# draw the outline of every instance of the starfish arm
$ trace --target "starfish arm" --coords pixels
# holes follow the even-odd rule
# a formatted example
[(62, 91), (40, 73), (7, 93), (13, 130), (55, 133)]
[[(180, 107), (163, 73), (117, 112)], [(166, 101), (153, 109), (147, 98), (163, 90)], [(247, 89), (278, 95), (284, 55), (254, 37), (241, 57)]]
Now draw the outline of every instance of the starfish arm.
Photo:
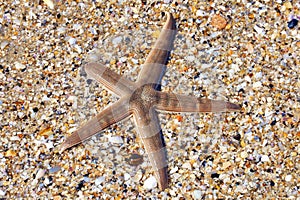
[(68, 137), (66, 139), (61, 145), (60, 148), (60, 152), (62, 152), (68, 148), (80, 143), (85, 140), (94, 135), (98, 133), (106, 128), (111, 125), (118, 122), (127, 117), (131, 114), (129, 111), (128, 107), (128, 103), (126, 99), (120, 99), (119, 101), (108, 107), (100, 113), (95, 117), (90, 120), (73, 133)]
[(157, 91), (158, 100), (156, 106), (157, 109), (162, 111), (179, 112), (223, 112), (234, 111), (238, 111), (242, 108), (239, 105), (232, 103), (220, 100), (213, 100), (205, 98), (199, 98), (191, 96), (187, 96), (183, 95), (173, 94)]
[(166, 66), (170, 52), (171, 51), (173, 47), (173, 43), (176, 35), (176, 23), (173, 17), (170, 13), (167, 13), (167, 20), (154, 46), (147, 57), (145, 62), (142, 67), (141, 71), (137, 80), (138, 85), (141, 86), (148, 83), (152, 83), (159, 84), (165, 72), (166, 68)]
[(135, 89), (136, 87), (135, 83), (129, 80), (113, 71), (106, 67), (98, 63), (89, 63), (85, 65), (85, 70), (88, 75), (89, 76), (105, 86), (108, 89), (116, 94), (120, 96), (124, 95), (123, 96), (131, 94)]
[(168, 187), (167, 161), (167, 154), (164, 140), (156, 111), (154, 109), (150, 109), (149, 112), (146, 110), (137, 109), (137, 110), (133, 112), (138, 134), (143, 144), (149, 159), (160, 189), (163, 190)]

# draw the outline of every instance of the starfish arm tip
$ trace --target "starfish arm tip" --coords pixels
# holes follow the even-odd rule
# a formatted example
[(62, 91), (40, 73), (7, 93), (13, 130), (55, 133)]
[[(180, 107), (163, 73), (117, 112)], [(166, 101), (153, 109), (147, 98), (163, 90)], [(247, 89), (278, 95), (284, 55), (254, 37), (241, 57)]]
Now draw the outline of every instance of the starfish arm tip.
[(69, 148), (69, 145), (66, 143), (64, 142), (58, 146), (54, 149), (54, 153), (59, 153), (60, 154), (65, 151), (65, 150)]
[(226, 108), (230, 111), (240, 111), (242, 108), (240, 105), (228, 102), (227, 103)]
[(157, 173), (157, 177), (159, 177), (158, 180), (158, 185), (160, 190), (166, 190), (164, 189), (168, 188), (168, 182), (169, 182), (168, 180), (167, 167), (163, 167), (165, 168), (160, 169), (154, 173)]
[(85, 72), (89, 77), (93, 77), (93, 75), (95, 72), (95, 70), (94, 69), (100, 66), (100, 64), (93, 62), (89, 62), (91, 63), (88, 63), (84, 65), (84, 70)]

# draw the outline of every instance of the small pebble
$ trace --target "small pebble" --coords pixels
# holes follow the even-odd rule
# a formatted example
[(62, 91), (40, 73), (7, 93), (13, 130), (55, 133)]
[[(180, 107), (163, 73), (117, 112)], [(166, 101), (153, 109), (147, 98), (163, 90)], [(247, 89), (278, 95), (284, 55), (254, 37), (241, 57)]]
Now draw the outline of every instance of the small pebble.
[(194, 199), (201, 199), (202, 197), (202, 192), (199, 190), (194, 190), (193, 193)]
[(212, 173), (211, 176), (211, 178), (219, 178), (220, 175), (217, 173)]
[(290, 182), (292, 179), (292, 175), (286, 175), (285, 180), (285, 181)]
[(48, 142), (44, 143), (48, 151), (50, 151), (51, 148), (52, 150), (53, 146), (54, 148), (53, 141), (46, 141)]
[(228, 162), (224, 162), (223, 165), (223, 169), (225, 169), (229, 167), (230, 165), (231, 167), (231, 162), (227, 161)]
[(260, 81), (256, 81), (258, 82), (253, 83), (253, 87), (254, 89), (258, 89), (262, 87), (262, 83)]
[(12, 141), (19, 141), (21, 139), (17, 136), (13, 136), (9, 139)]
[(121, 43), (123, 39), (121, 36), (119, 36), (115, 38), (112, 40), (113, 45), (117, 45)]
[(292, 20), (288, 22), (288, 28), (292, 29), (293, 28), (297, 26), (298, 24), (298, 20), (296, 19), (292, 19)]
[(138, 64), (140, 62), (136, 59), (133, 58), (131, 59), (134, 64)]
[(255, 74), (255, 78), (258, 79), (262, 78), (262, 72), (259, 72)]
[(51, 9), (54, 9), (54, 4), (52, 0), (43, 0), (47, 6)]
[(89, 182), (90, 180), (91, 179), (87, 176), (84, 176), (83, 181), (85, 182)]
[(196, 16), (205, 16), (205, 12), (202, 10), (197, 10), (196, 12)]
[(44, 128), (43, 128), (38, 134), (42, 136), (50, 136), (52, 133), (53, 135), (52, 128), (48, 126)]
[(267, 97), (267, 102), (270, 103), (272, 102), (273, 98), (271, 97)]
[(5, 195), (7, 193), (2, 190), (0, 190), (0, 197)]
[(183, 164), (182, 167), (183, 168), (187, 169), (191, 169), (191, 164), (188, 162), (187, 162)]
[(106, 177), (102, 176), (95, 179), (95, 185), (99, 185), (105, 181), (105, 178)]
[(18, 62), (15, 62), (15, 65), (16, 69), (21, 70), (25, 68), (25, 65), (22, 64)]
[(66, 30), (66, 28), (64, 27), (61, 27), (57, 28), (58, 35), (59, 34), (64, 34)]
[(263, 35), (265, 31), (264, 30), (264, 29), (256, 25), (255, 24), (254, 29), (259, 35)]
[(130, 174), (126, 173), (124, 173), (124, 180), (126, 181), (130, 179), (131, 178)]
[(35, 179), (39, 179), (44, 176), (44, 175), (46, 171), (47, 170), (41, 169), (39, 169), (36, 175)]
[(150, 190), (156, 187), (157, 185), (157, 181), (155, 177), (154, 176), (150, 176), (149, 178), (145, 180), (144, 184), (144, 188), (148, 190)]
[(121, 62), (124, 62), (128, 59), (126, 57), (122, 57), (118, 60)]
[(224, 29), (226, 27), (227, 23), (225, 18), (220, 15), (214, 15), (212, 18), (211, 25), (217, 28), (218, 29)]
[(248, 157), (248, 153), (246, 151), (242, 151), (244, 152), (241, 152), (241, 158), (247, 158)]
[(9, 44), (9, 42), (5, 40), (1, 42), (0, 47), (2, 50)]
[(43, 182), (46, 186), (50, 184), (51, 182), (49, 178), (47, 176)]
[(135, 154), (131, 154), (128, 159), (127, 157), (126, 160), (129, 164), (133, 166), (137, 166), (143, 163), (144, 160), (142, 155), (137, 154), (133, 153)]
[(57, 166), (53, 167), (49, 169), (49, 173), (54, 173), (58, 172), (61, 168), (60, 166)]
[(5, 157), (15, 157), (17, 154), (17, 152), (13, 150), (9, 149), (11, 150), (6, 151), (5, 153)]
[(109, 136), (109, 140), (108, 138), (109, 142), (116, 144), (122, 144), (123, 142), (123, 140), (121, 136), (111, 136), (110, 138)]
[(177, 166), (173, 167), (170, 171), (170, 174), (173, 174), (178, 171), (178, 167)]
[(135, 175), (133, 179), (134, 179), (135, 182), (139, 182), (143, 176), (143, 173), (140, 171), (138, 171)]
[(69, 38), (68, 42), (69, 42), (70, 45), (72, 45), (76, 44), (76, 39), (74, 38)]
[(261, 157), (261, 161), (264, 162), (269, 162), (270, 160), (268, 156), (266, 155), (262, 155)]

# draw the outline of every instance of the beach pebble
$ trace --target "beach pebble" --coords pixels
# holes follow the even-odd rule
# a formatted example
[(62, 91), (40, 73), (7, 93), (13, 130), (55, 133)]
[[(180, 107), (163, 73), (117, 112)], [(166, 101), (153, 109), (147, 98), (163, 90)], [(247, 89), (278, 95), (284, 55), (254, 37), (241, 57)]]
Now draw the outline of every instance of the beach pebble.
[(270, 160), (268, 156), (266, 155), (262, 155), (261, 157), (261, 161), (264, 162), (269, 162)]
[(138, 171), (135, 175), (133, 179), (134, 179), (135, 182), (139, 182), (143, 176), (143, 175), (141, 171)]
[(75, 45), (76, 43), (76, 39), (71, 37), (68, 39), (69, 44), (71, 45)]
[(5, 40), (1, 42), (0, 47), (2, 50), (9, 44), (9, 42)]
[(15, 65), (16, 69), (21, 70), (25, 68), (26, 66), (25, 65), (20, 63), (21, 62), (15, 62)]
[(130, 179), (131, 177), (129, 173), (125, 173), (124, 176), (124, 180), (126, 181)]
[(6, 192), (0, 189), (0, 197), (5, 195), (6, 193)]
[[(222, 167), (224, 168), (222, 169), (225, 169), (231, 166), (231, 162), (227, 161), (229, 162), (224, 162)], [(246, 155), (245, 159), (247, 157)], [(244, 154), (244, 156), (245, 156), (245, 155)]]
[(128, 59), (126, 57), (122, 57), (118, 60), (121, 62), (124, 62)]
[(253, 83), (253, 87), (254, 89), (258, 89), (262, 87), (262, 83), (259, 81)]
[(256, 25), (255, 24), (254, 29), (259, 35), (263, 35), (265, 31), (264, 30), (264, 29)]
[(109, 142), (116, 144), (122, 144), (123, 142), (123, 140), (121, 136), (112, 136), (108, 138)]
[(51, 173), (55, 173), (61, 170), (61, 167), (60, 166), (56, 166), (49, 169), (49, 171), (50, 175)]
[(248, 153), (244, 151), (242, 152), (241, 153), (241, 158), (247, 158), (248, 157)]
[(178, 171), (178, 167), (177, 166), (175, 167), (170, 170), (170, 174), (173, 174)]
[(201, 199), (202, 197), (202, 192), (199, 190), (195, 190), (194, 189), (193, 194), (194, 199)]
[(113, 45), (116, 45), (120, 44), (123, 39), (123, 37), (119, 36), (117, 37), (112, 40)]
[(156, 187), (157, 185), (157, 181), (155, 177), (154, 176), (150, 176), (149, 178), (144, 181), (144, 187), (146, 190), (150, 190)]
[(216, 16), (215, 14), (212, 18), (211, 25), (219, 29), (224, 29), (226, 27), (227, 23), (225, 18), (218, 14)]
[(292, 179), (292, 175), (288, 174), (290, 175), (286, 175), (285, 177), (285, 181), (290, 182)]
[(191, 170), (192, 167), (191, 166), (190, 162), (187, 162), (183, 164), (182, 167), (183, 169), (187, 169)]
[(54, 9), (54, 4), (52, 0), (43, 0), (47, 6), (51, 9)]
[(196, 16), (205, 16), (205, 11), (201, 10), (197, 10), (196, 12)]
[(50, 184), (51, 182), (51, 180), (47, 177), (46, 176), (44, 181), (43, 182), (45, 186), (46, 184), (46, 186)]
[[(9, 139), (12, 141), (19, 141), (20, 139), (21, 138), (17, 136), (13, 136)], [(1, 158), (1, 157), (0, 156), (0, 158)]]
[(95, 179), (95, 185), (99, 185), (105, 181), (105, 178), (106, 177), (102, 176)]
[(39, 179), (44, 176), (44, 175), (46, 171), (47, 170), (41, 169), (39, 169), (36, 175), (35, 179)]
[(292, 20), (288, 22), (288, 28), (292, 29), (293, 28), (298, 25), (298, 20), (296, 19), (292, 19)]
[(89, 182), (90, 180), (90, 178), (86, 176), (84, 176), (83, 179), (84, 182)]

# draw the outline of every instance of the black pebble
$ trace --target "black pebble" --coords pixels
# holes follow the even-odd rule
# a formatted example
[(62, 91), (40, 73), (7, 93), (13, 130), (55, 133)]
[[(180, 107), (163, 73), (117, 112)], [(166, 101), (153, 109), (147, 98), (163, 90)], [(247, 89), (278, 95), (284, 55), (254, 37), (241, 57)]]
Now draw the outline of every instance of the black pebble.
[(92, 82), (92, 79), (87, 79), (86, 81), (89, 86)]
[(239, 141), (241, 139), (241, 135), (238, 133), (237, 135), (233, 136), (234, 139)]
[(212, 175), (211, 173), (211, 178), (219, 178), (219, 174), (217, 173), (213, 173)]
[(84, 181), (83, 180), (81, 181), (80, 182), (76, 187), (77, 192), (78, 191), (82, 190), (81, 189), (84, 185)]
[(271, 126), (274, 126), (276, 124), (276, 120), (275, 120), (271, 122)]
[(295, 27), (296, 25), (297, 27), (298, 21), (297, 19), (292, 19), (292, 20), (288, 22), (288, 28), (290, 28), (290, 29)]
[(238, 92), (245, 93), (245, 91), (242, 87)]

